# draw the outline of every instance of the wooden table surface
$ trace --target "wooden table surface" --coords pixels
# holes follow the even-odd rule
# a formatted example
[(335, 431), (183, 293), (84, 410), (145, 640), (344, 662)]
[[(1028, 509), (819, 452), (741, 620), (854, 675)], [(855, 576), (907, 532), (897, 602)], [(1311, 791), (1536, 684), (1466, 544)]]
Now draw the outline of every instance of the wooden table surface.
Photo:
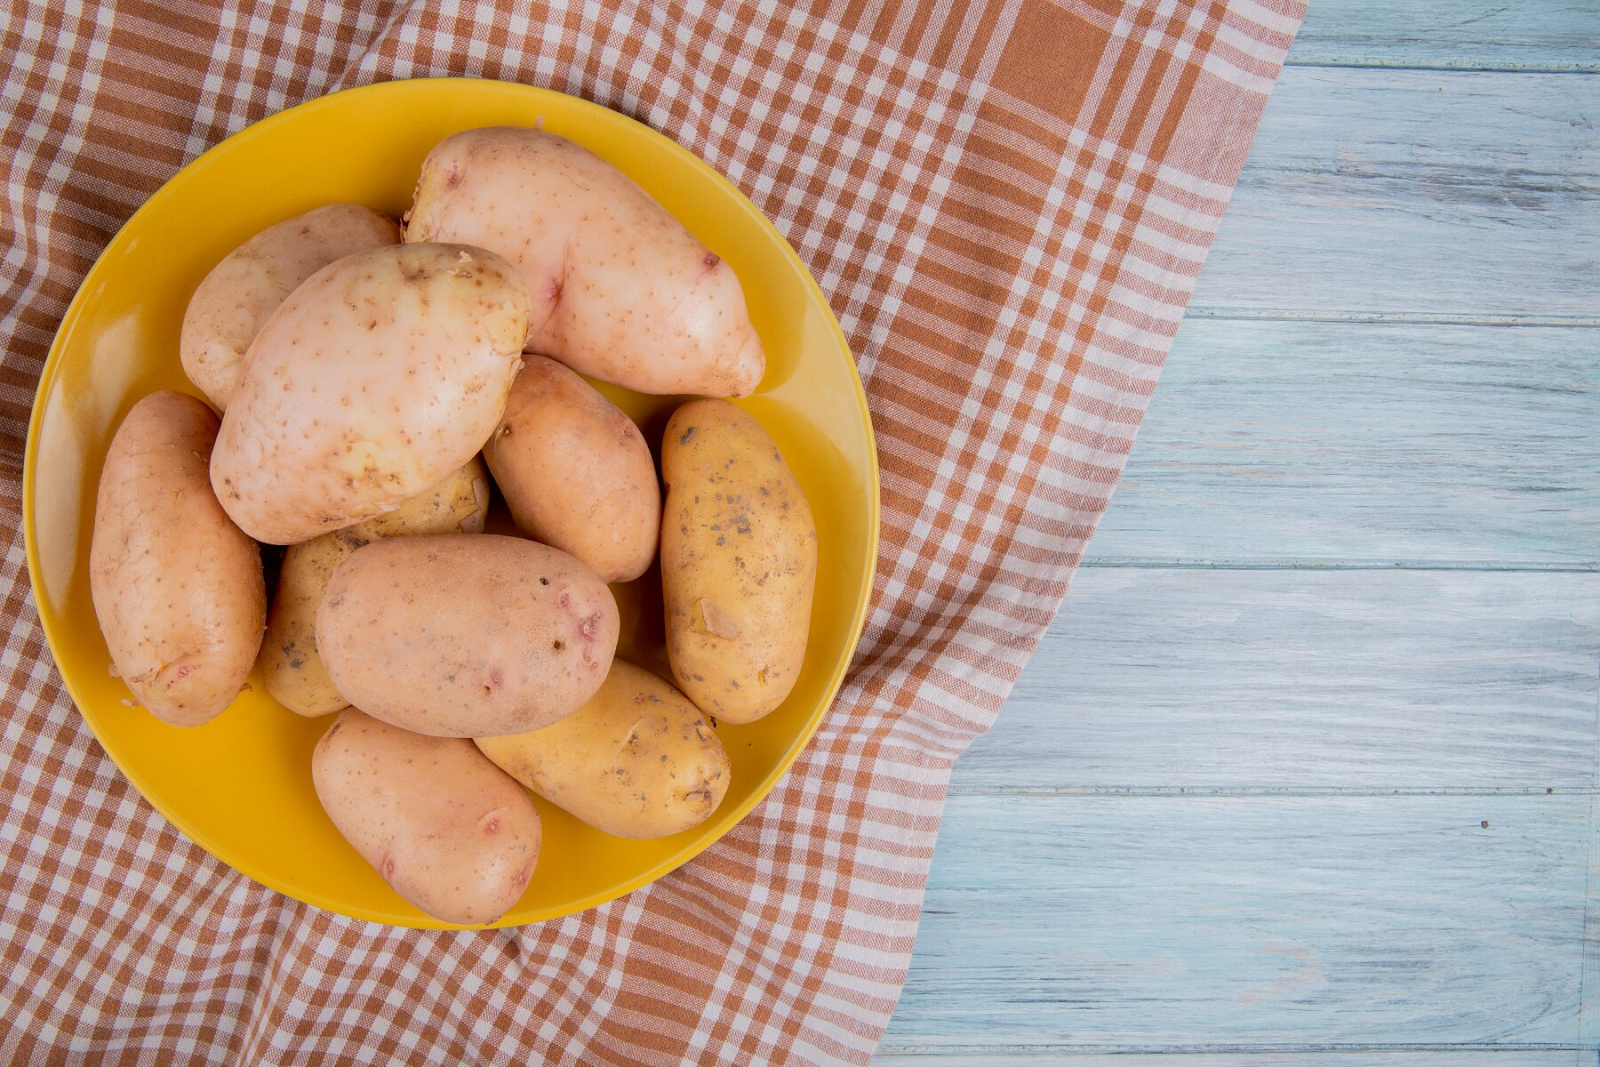
[(882, 1067), (1199, 1064), (1203, 1067), (1548, 1067), (1600, 1063), (1600, 802), (1597, 798), (1600, 600), (1600, 2), (1316, 0), (1286, 67), (1119, 489), (1060, 615), (994, 727), (956, 766), (909, 981), (876, 1062)]

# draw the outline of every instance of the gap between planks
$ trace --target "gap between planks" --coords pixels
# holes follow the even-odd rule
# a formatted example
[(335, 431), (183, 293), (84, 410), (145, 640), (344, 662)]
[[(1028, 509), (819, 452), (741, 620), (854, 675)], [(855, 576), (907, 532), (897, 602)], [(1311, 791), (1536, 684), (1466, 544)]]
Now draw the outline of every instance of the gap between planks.
[(1292, 54), (1283, 66), (1294, 67), (1336, 69), (1473, 73), (1586, 75), (1600, 74), (1600, 62), (1575, 61), (1571, 62), (1509, 61), (1502, 60), (1486, 62), (1467, 59), (1388, 59), (1381, 57), (1349, 58), (1309, 55), (1299, 58)]
[(1151, 797), (1368, 797), (1600, 795), (1600, 788), (1589, 786), (1446, 786), (1424, 787), (1336, 786), (1163, 786), (1151, 785), (967, 786), (956, 783), (949, 787), (947, 795), (953, 797), (1006, 797), (1013, 796), (1046, 797), (1108, 796)]
[(1591, 573), (1600, 571), (1600, 561), (1476, 560), (1311, 559), (1295, 557), (1270, 557), (1241, 559), (1094, 556), (1082, 558), (1079, 568), (1161, 570), (1188, 570), (1192, 569), (1244, 571), (1291, 570), (1532, 572), (1539, 573)]
[(1448, 312), (1329, 310), (1281, 308), (1252, 308), (1218, 305), (1190, 305), (1185, 312), (1186, 317), (1217, 320), (1272, 321), (1366, 324), (1475, 326), (1512, 328), (1600, 328), (1600, 316), (1582, 316), (1539, 314), (1469, 314)]
[[(1203, 1063), (1207, 1067), (1597, 1067), (1594, 1049), (1527, 1049), (1520, 1047), (1495, 1047), (1463, 1050), (1449, 1045), (1436, 1048), (1410, 1045), (1403, 1050), (1369, 1051), (1359, 1046), (1259, 1051), (1249, 1046), (1236, 1051), (1214, 1051), (1207, 1047), (1171, 1050), (1187, 1057), (1181, 1063)], [(901, 1046), (888, 1046), (872, 1060), (872, 1067), (928, 1067), (995, 1067), (1002, 1064), (1017, 1067), (1174, 1067), (1165, 1047), (1139, 1052), (1103, 1052), (1097, 1048), (1061, 1050), (1045, 1046), (990, 1046), (975, 1054), (925, 1051), (900, 1052)]]
[(930, 1044), (880, 1045), (877, 1054), (923, 1056), (1000, 1054), (1004, 1055), (1071, 1054), (1131, 1055), (1146, 1054), (1231, 1055), (1248, 1054), (1264, 1055), (1311, 1053), (1412, 1052), (1420, 1053), (1443, 1052), (1459, 1053), (1472, 1052), (1510, 1053), (1523, 1052), (1594, 1052), (1600, 1047), (1592, 1043), (1560, 1043), (1532, 1042), (1392, 1043), (1312, 1043), (1294, 1044), (1272, 1043), (1136, 1044)]
[(946, 1064), (950, 1067), (994, 1067), (1001, 1064), (1034, 1067), (1170, 1067), (1176, 1054), (1185, 1063), (1199, 1062), (1217, 1067), (1596, 1067), (1596, 1051), (1591, 1046), (1533, 1045), (1425, 1045), (1381, 1046), (1344, 1044), (1288, 1046), (1209, 1046), (982, 1045), (970, 1046), (883, 1045), (872, 1061), (873, 1067), (905, 1067), (909, 1065)]

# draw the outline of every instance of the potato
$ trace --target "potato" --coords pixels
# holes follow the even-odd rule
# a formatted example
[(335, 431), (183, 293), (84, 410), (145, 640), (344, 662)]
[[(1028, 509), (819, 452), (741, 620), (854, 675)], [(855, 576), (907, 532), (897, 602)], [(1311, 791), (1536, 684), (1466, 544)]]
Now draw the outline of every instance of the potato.
[(551, 724), (575, 711), (599, 689), (611, 664), (619, 634), (619, 614), (609, 590), (589, 568), (559, 550), (517, 537), (484, 534), (405, 537), (375, 542), (357, 550), (336, 571), (317, 615), (316, 642), (335, 687), (355, 706), (390, 723), (425, 735), (472, 737), (519, 733)]
[(529, 297), (514, 268), (496, 255), (462, 246), (417, 244), (373, 249), (346, 257), (314, 274), (273, 313), (251, 346), (244, 374), (224, 416), (211, 464), (212, 486), (233, 520), (259, 541), (296, 544), (386, 512), (437, 484), (477, 453), (496, 425), (521, 362), (520, 348), (528, 323)]
[(477, 740), (478, 747), (489, 759), (528, 788), (592, 826), (623, 838), (654, 838), (685, 831), (705, 821), (719, 806), (730, 784), (731, 767), (727, 754), (702, 712), (677, 689), (648, 671), (616, 659), (603, 686), (580, 710), (556, 724), (526, 733)]
[(304, 716), (320, 716), (340, 710), (348, 704), (334, 686), (317, 651), (315, 639), (316, 613), (334, 571), (352, 552), (378, 538), (416, 534), (482, 533), (489, 501), (488, 479), (477, 456), (439, 485), (390, 512), (289, 548), (285, 553), (267, 622), (267, 632), (259, 658), (268, 692), (289, 710)]
[(804, 659), (817, 567), (817, 534), (811, 511), (799, 485), (770, 438), (753, 416), (725, 400), (702, 400), (684, 404), (670, 417), (663, 437), (662, 468), (667, 494), (662, 524), (661, 561), (668, 657), (679, 685), (698, 706), (721, 721), (744, 723), (760, 718), (781, 704), (793, 687)]
[(655, 556), (662, 502), (653, 459), (642, 434), (629, 418), (568, 368), (545, 357), (529, 355), (511, 390), (505, 411), (483, 454), (519, 530), (533, 538), (576, 556), (607, 581), (630, 581), (644, 572)]
[(399, 243), (402, 233), (394, 221), (359, 204), (337, 203), (320, 207), (262, 230), (222, 259), (200, 283), (189, 302), (180, 333), (179, 354), (184, 371), (219, 410), (225, 410), (241, 375), (247, 349), (266, 319), (296, 287), (325, 265), (362, 249)]
[(90, 595), (115, 668), (138, 701), (160, 719), (175, 726), (199, 726), (221, 713), (242, 690), (261, 643), (266, 604), (260, 549), (226, 515), (211, 489), (206, 467), (218, 429), (218, 418), (199, 398), (165, 390), (148, 395), (133, 406), (113, 437), (99, 482), (89, 561)]
[(337, 829), (403, 898), (433, 917), (462, 926), (494, 922), (518, 901), (530, 882), (541, 848), (541, 824), (532, 800), (522, 788), (463, 739), (426, 737), (391, 726), (351, 708), (345, 711), (323, 735), (312, 755), (312, 777), (319, 800)]
[(583, 373), (645, 393), (744, 396), (755, 390), (766, 368), (762, 343), (750, 320), (741, 285), (729, 265), (707, 249), (645, 191), (606, 161), (570, 141), (535, 129), (500, 127), (465, 131), (437, 144), (424, 162), (408, 224), (407, 241), (460, 241), (497, 251), (518, 265), (535, 300), (527, 350), (548, 355)]

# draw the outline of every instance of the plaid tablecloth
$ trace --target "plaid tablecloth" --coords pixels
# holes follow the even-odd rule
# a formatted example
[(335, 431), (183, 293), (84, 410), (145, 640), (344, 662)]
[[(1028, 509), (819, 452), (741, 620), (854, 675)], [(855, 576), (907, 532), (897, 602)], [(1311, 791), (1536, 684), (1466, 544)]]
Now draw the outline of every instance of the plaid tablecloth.
[[(0, 26), (4, 84), (0, 410), (4, 743), (0, 768), (0, 1060), (10, 1063), (819, 1063), (866, 1062), (890, 1015), (905, 975), (952, 760), (989, 724), (1055, 610), (1115, 483), (1301, 13), (1299, 0), (1171, 0), (1126, 8), (1107, 0), (629, 3), (259, 3), (220, 8), (184, 0), (11, 2)], [(194, 155), (251, 122), (319, 94), (375, 80), (448, 74), (522, 81), (594, 99), (660, 129), (723, 171), (774, 220), (818, 278), (850, 340), (870, 397), (884, 472), (882, 545), (872, 608), (852, 673), (814, 742), (763, 806), (692, 864), (647, 888), (580, 916), (505, 932), (422, 932), (349, 921), (281, 897), (228, 869), (175, 832), (117, 772), (65, 696), (32, 607), (19, 528), (24, 431), (53, 330), (94, 256), (141, 201)]]

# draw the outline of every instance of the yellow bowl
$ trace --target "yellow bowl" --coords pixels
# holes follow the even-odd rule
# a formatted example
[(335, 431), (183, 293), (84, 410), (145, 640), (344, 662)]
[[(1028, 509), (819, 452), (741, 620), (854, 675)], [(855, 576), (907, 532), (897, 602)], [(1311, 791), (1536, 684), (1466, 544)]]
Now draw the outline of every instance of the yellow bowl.
[[(228, 251), (265, 226), (329, 201), (352, 200), (398, 215), (406, 210), (421, 161), (436, 141), (463, 129), (489, 125), (537, 125), (589, 147), (633, 177), (736, 269), (770, 360), (759, 392), (741, 403), (768, 428), (805, 489), (817, 518), (820, 572), (805, 667), (788, 702), (759, 723), (718, 728), (734, 765), (731, 789), (715, 816), (693, 831), (653, 841), (624, 840), (600, 833), (541, 801), (545, 848), (531, 888), (497, 926), (519, 925), (577, 912), (623, 895), (677, 868), (723, 835), (766, 795), (812, 736), (841, 683), (861, 630), (872, 581), (878, 531), (878, 471), (867, 404), (846, 342), (818, 286), (783, 237), (736, 188), (679, 145), (614, 111), (554, 92), (494, 81), (441, 79), (385, 83), (320, 98), (254, 125), (202, 155), (153, 195), (106, 248), (68, 309), (44, 370), (29, 430), (24, 480), (24, 524), (30, 573), (43, 627), (70, 694), (106, 750), (145, 797), (187, 836), (242, 873), (292, 897), (345, 915), (404, 926), (445, 927), (401, 900), (338, 834), (320, 808), (310, 780), (309, 753), (331, 719), (302, 720), (268, 698), (258, 673), (227, 713), (190, 731), (167, 726), (130, 704), (128, 690), (114, 678), (90, 600), (86, 570), (96, 485), (111, 434), (136, 399), (162, 387), (194, 392), (177, 360), (177, 337), (186, 302), (200, 279)], [(648, 576), (616, 590), (625, 618), (623, 654), (661, 669), (660, 586)], [(674, 400), (605, 388), (655, 439)]]

